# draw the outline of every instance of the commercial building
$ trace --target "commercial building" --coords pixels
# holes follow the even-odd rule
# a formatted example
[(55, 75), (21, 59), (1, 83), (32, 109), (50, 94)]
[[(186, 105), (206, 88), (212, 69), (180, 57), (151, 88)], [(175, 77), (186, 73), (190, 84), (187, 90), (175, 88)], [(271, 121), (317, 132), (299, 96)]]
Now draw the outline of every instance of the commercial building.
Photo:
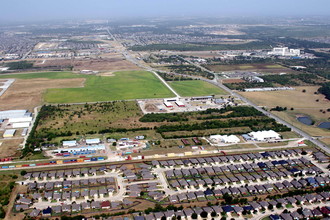
[(5, 131), (3, 135), (4, 138), (8, 138), (13, 137), (16, 131), (15, 129), (9, 129)]
[(173, 104), (169, 102), (164, 102), (164, 105), (168, 108), (172, 108), (173, 106)]
[(237, 136), (233, 135), (211, 135), (210, 138), (211, 142), (216, 143), (239, 143), (240, 141), (240, 140)]
[(281, 138), (280, 134), (272, 130), (268, 130), (270, 131), (263, 131), (251, 132), (248, 134), (251, 138), (252, 140), (257, 141), (267, 141), (276, 140), (280, 140)]
[(290, 49), (287, 47), (281, 47), (277, 48), (273, 48), (273, 50), (267, 53), (270, 55), (285, 56), (300, 56), (301, 53), (299, 49)]
[(185, 107), (185, 104), (184, 103), (180, 101), (176, 101), (175, 104), (179, 107)]

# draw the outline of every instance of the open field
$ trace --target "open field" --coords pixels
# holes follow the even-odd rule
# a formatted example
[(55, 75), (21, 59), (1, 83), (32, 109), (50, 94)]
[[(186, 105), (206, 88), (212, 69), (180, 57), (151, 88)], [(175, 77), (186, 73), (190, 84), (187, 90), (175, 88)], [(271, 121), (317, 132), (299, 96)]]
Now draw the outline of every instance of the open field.
[(127, 71), (123, 72), (118, 72), (114, 73), (115, 76), (108, 77), (106, 76), (86, 76), (87, 81), (84, 88), (53, 89), (47, 90), (45, 97), (45, 101), (51, 103), (75, 103), (86, 102), (105, 101), (118, 100), (152, 98), (164, 98), (173, 96), (172, 92), (152, 73), (144, 71)]
[(18, 146), (22, 143), (23, 139), (23, 138), (21, 139), (15, 139), (9, 140), (11, 139), (5, 140), (0, 140), (2, 143), (0, 147), (0, 158), (10, 157), (15, 156), (16, 156), (20, 153), (17, 150)]
[(126, 60), (120, 55), (113, 55), (108, 57), (96, 58), (86, 58), (76, 59), (70, 60), (72, 59), (40, 59), (34, 61), (34, 66), (44, 68), (54, 68), (61, 69), (73, 67), (74, 71), (86, 70), (101, 71), (112, 71), (135, 70), (140, 70), (140, 68), (132, 63)]
[(216, 72), (231, 71), (236, 71), (234, 70), (243, 71), (248, 71), (246, 70), (252, 71), (274, 73), (288, 72), (286, 73), (296, 72), (292, 70), (277, 64), (264, 64), (256, 63), (254, 64), (247, 64), (227, 65), (205, 65), (205, 67), (212, 71)]
[(35, 79), (17, 79), (9, 88), (0, 98), (0, 110), (21, 109), (27, 109), (32, 111), (34, 107), (41, 105), (43, 102), (43, 94), (47, 89), (52, 88), (61, 88), (78, 87), (82, 87), (84, 83), (85, 79), (84, 78), (62, 79), (37, 78)]
[(189, 96), (194, 96), (213, 95), (223, 95), (227, 94), (225, 91), (211, 84), (204, 81), (196, 80), (187, 80), (185, 81), (177, 81), (169, 82), (169, 83), (173, 88), (176, 91), (182, 96), (184, 97)]
[[(301, 123), (296, 120), (297, 115), (307, 115), (311, 117), (316, 123), (322, 121), (326, 121), (330, 118), (330, 113), (326, 111), (330, 106), (330, 100), (325, 99), (324, 95), (320, 94), (314, 94), (319, 87), (315, 86), (307, 86), (305, 87), (296, 87), (295, 86), (296, 90), (279, 91), (263, 92), (241, 92), (240, 94), (244, 96), (252, 101), (258, 105), (263, 106), (269, 109), (278, 106), (285, 107), (289, 110), (280, 112), (273, 111), (274, 114), (294, 125), (313, 135), (318, 136), (326, 136), (330, 135), (330, 131), (325, 129), (321, 129), (314, 126), (308, 126)], [(302, 91), (304, 88), (306, 91), (304, 94)], [(293, 111), (289, 109), (294, 108)], [(315, 100), (319, 100), (318, 102)]]
[[(52, 88), (68, 88), (66, 89), (53, 89), (47, 90), (44, 97), (44, 101), (51, 103), (66, 103), (106, 101), (143, 98), (162, 98), (174, 96), (173, 95), (170, 90), (167, 89), (156, 76), (149, 72), (143, 71), (127, 71), (123, 72), (118, 72), (114, 73), (114, 76), (100, 76), (75, 74), (68, 72), (50, 72), (21, 74), (13, 74), (0, 76), (0, 78), (13, 78), (24, 79), (18, 86), (29, 89), (23, 93), (27, 95), (22, 99), (26, 100), (26, 98), (39, 100), (39, 105), (41, 94), (45, 89)], [(11, 101), (21, 106), (18, 99), (25, 95), (16, 93), (15, 87), (16, 81), (14, 85), (10, 90), (15, 93), (11, 96)], [(31, 91), (37, 90), (39, 96), (31, 96)], [(83, 88), (71, 88), (74, 87), (82, 87), (82, 82), (86, 80)], [(32, 87), (30, 83), (38, 83)], [(52, 79), (56, 79), (60, 80), (57, 86), (57, 81)], [(15, 107), (15, 105), (7, 108), (8, 109)], [(3, 106), (7, 106), (7, 103), (3, 103)], [(25, 104), (31, 106), (30, 102)], [(48, 80), (51, 85), (47, 85)], [(12, 93), (8, 92), (7, 95)]]

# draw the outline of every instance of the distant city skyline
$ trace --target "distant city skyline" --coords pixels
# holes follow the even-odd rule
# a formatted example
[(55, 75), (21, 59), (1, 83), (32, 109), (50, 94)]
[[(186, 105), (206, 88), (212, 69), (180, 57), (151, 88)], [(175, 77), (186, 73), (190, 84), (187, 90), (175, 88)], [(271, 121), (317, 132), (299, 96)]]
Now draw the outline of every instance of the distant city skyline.
[(103, 19), (122, 18), (145, 17), (170, 16), (301, 16), (330, 15), (330, 0), (319, 0), (315, 1), (307, 0), (248, 0), (207, 0), (203, 1), (199, 0), (103, 0), (58, 0), (54, 1), (44, 0), (10, 0), (1, 3), (1, 9), (0, 18), (1, 22), (32, 21), (37, 21), (63, 19)]

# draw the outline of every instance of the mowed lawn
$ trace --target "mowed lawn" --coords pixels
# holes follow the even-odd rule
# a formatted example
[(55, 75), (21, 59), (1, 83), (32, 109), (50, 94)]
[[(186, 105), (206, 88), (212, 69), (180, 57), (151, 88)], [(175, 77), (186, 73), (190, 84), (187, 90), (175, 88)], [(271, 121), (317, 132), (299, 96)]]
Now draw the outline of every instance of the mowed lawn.
[(173, 97), (174, 95), (153, 73), (145, 71), (122, 71), (114, 73), (114, 76), (104, 76), (86, 75), (76, 74), (69, 72), (46, 72), (42, 73), (16, 74), (1, 76), (0, 78), (14, 78), (25, 79), (44, 78), (55, 79), (78, 78), (87, 78), (84, 87), (78, 88), (72, 88), (48, 89), (44, 95), (44, 101), (48, 103), (70, 103), (91, 102), (104, 101), (123, 100), (132, 99), (155, 98), (160, 98)]
[(207, 82), (199, 80), (188, 80), (184, 81), (175, 81), (169, 82), (170, 86), (183, 97), (194, 96), (215, 95), (223, 95), (227, 94), (225, 91), (220, 88), (213, 85)]

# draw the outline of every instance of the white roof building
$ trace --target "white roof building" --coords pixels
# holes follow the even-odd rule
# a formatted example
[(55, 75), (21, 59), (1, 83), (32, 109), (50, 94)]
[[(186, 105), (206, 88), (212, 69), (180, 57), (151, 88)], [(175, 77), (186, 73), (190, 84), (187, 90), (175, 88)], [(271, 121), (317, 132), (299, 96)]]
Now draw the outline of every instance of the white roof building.
[(11, 123), (28, 122), (32, 122), (32, 117), (21, 117), (23, 118), (19, 117), (21, 118), (9, 118), (8, 122)]
[(221, 143), (219, 142), (226, 143), (239, 143), (240, 141), (240, 140), (237, 136), (233, 135), (211, 135), (210, 138), (211, 141), (215, 143)]
[(73, 141), (63, 141), (63, 146), (66, 147), (72, 147), (77, 145), (77, 141), (75, 140), (71, 140)]
[(16, 118), (31, 117), (31, 113), (30, 113), (26, 110), (9, 110), (7, 111), (0, 111), (0, 120), (3, 119)]
[(249, 135), (253, 140), (258, 141), (264, 141), (273, 140), (277, 140), (281, 139), (281, 135), (276, 132), (272, 130), (268, 130), (270, 131), (264, 131), (250, 132)]
[(11, 137), (13, 137), (16, 131), (15, 129), (9, 129), (5, 131), (3, 135), (4, 138)]
[(20, 123), (13, 123), (12, 127), (15, 128), (28, 128), (30, 126), (30, 122), (22, 122)]
[(91, 144), (99, 144), (101, 142), (99, 138), (95, 138), (97, 139), (86, 139), (86, 144), (90, 145)]

